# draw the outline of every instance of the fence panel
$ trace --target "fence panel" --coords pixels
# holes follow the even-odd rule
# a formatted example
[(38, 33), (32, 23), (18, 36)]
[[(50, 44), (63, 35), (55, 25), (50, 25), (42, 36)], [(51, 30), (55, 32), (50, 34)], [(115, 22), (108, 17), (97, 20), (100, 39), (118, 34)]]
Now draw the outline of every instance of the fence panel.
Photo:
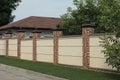
[(105, 62), (106, 60), (106, 58), (105, 58), (103, 53), (100, 52), (104, 49), (100, 46), (100, 41), (101, 41), (99, 37), (100, 36), (91, 36), (90, 39), (90, 67), (95, 68), (108, 69), (112, 69), (112, 67), (107, 65)]
[(21, 43), (21, 59), (32, 60), (33, 60), (33, 40), (22, 40)]
[(9, 39), (9, 46), (8, 44), (9, 48), (8, 50), (9, 56), (11, 56), (17, 57), (17, 39)]
[(59, 41), (59, 60), (58, 60), (60, 64), (64, 64), (78, 66), (82, 66), (82, 39), (79, 35), (79, 37), (68, 37), (60, 38)]
[[(77, 66), (83, 66), (83, 55), (82, 48), (83, 44), (82, 41), (82, 37), (80, 36), (69, 36), (65, 37), (63, 36), (59, 38), (58, 55), (58, 63), (61, 64)], [(106, 58), (105, 58), (103, 53), (100, 52), (104, 49), (100, 46), (100, 40), (99, 36), (90, 36), (89, 46), (90, 50), (90, 67), (95, 68), (103, 69), (116, 70), (111, 68), (113, 67), (107, 65), (105, 62), (106, 60)], [(53, 39), (54, 38), (47, 38), (43, 39), (38, 39), (37, 42), (37, 61), (53, 63), (54, 48)], [(21, 59), (32, 60), (33, 60), (33, 40), (31, 39), (29, 40), (22, 40), (21, 43)], [(17, 39), (9, 39), (9, 48), (8, 50), (9, 56), (17, 56)], [(0, 39), (0, 55), (5, 55), (6, 53), (6, 40), (4, 39)]]
[(53, 38), (47, 38), (45, 39), (41, 39), (37, 40), (37, 61), (46, 62), (53, 63)]
[(5, 39), (1, 39), (0, 42), (0, 55), (5, 55), (6, 51), (6, 40)]

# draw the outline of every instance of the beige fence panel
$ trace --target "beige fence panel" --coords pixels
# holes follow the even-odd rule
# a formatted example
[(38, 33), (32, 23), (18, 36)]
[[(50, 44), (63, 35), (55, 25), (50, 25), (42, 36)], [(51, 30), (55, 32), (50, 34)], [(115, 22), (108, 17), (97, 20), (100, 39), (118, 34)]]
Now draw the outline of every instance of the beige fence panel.
[(22, 40), (21, 43), (21, 59), (32, 60), (33, 60), (33, 56), (32, 58), (33, 54), (33, 41), (31, 40)]
[(5, 55), (6, 53), (6, 40), (3, 39), (3, 41), (1, 38), (0, 43), (0, 55)]
[[(60, 64), (76, 66), (83, 66), (83, 55), (82, 48), (83, 44), (82, 41), (82, 37), (80, 36), (70, 36), (72, 37), (68, 36), (70, 37), (61, 37), (59, 38), (58, 55), (59, 53), (58, 59), (58, 63)], [(104, 49), (100, 46), (100, 41), (101, 41), (99, 37), (100, 36), (90, 36), (89, 42), (90, 46), (89, 44), (90, 52), (90, 67), (92, 68), (107, 69), (112, 70), (116, 70), (111, 68), (113, 67), (107, 65), (105, 62), (106, 60), (106, 58), (105, 58), (103, 53), (100, 52)], [(53, 38), (47, 38), (43, 39), (38, 39), (37, 42), (37, 61), (52, 63), (55, 61), (53, 61), (54, 57), (53, 59), (54, 53), (54, 49)], [(25, 40), (25, 39), (21, 41), (21, 59), (32, 60), (33, 60), (33, 41), (32, 39), (28, 40)], [(17, 56), (17, 39), (9, 39), (9, 46), (8, 50), (9, 56)], [(5, 39), (1, 39), (0, 42), (0, 55), (5, 55), (6, 53), (6, 41)]]
[(95, 68), (108, 69), (112, 69), (112, 67), (107, 65), (105, 62), (106, 60), (106, 58), (105, 58), (103, 53), (100, 52), (104, 49), (99, 45), (101, 44), (100, 41), (101, 41), (99, 37), (100, 36), (91, 36), (90, 39), (90, 67)]
[(77, 66), (82, 66), (82, 39), (79, 35), (79, 37), (68, 37), (60, 38), (59, 41), (59, 61), (58, 59), (59, 63), (60, 64), (72, 65)]
[(52, 63), (53, 63), (53, 38), (48, 38), (44, 39), (41, 39), (37, 40), (37, 61), (45, 62)]
[(8, 49), (9, 56), (12, 56), (17, 57), (17, 39), (9, 39), (9, 51)]

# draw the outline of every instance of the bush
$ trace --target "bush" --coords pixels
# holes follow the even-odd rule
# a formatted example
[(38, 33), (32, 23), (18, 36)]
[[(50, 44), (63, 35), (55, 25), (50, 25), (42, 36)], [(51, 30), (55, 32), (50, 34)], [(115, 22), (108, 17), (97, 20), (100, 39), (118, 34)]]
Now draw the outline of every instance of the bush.
[(120, 39), (112, 36), (105, 36), (101, 38), (103, 40), (101, 42), (103, 43), (101, 44), (104, 49), (103, 51), (102, 49), (102, 54), (103, 52), (106, 58), (106, 63), (109, 63), (107, 64), (112, 66), (112, 68), (116, 68), (119, 72), (120, 70)]

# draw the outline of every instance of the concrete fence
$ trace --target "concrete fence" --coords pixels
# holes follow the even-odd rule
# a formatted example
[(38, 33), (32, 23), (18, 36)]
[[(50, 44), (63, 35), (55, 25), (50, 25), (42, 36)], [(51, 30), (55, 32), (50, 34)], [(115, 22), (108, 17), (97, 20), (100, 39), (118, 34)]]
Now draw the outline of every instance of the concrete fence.
[(52, 38), (47, 38), (41, 39), (37, 37), (38, 35), (38, 33), (36, 32), (33, 33), (33, 38), (28, 40), (29, 39), (23, 39), (24, 32), (20, 31), (18, 33), (18, 37), (15, 39), (11, 39), (9, 35), (11, 34), (6, 34), (6, 39), (0, 39), (0, 55), (11, 56), (17, 57), (17, 58), (21, 59), (37, 61), (44, 62), (52, 63), (56, 64), (60, 64), (76, 66), (81, 66), (84, 68), (96, 68), (101, 69), (116, 70), (114, 69), (113, 69), (105, 63), (106, 58), (104, 57), (103, 53), (101, 53), (102, 48), (99, 41), (100, 41), (99, 36), (92, 36), (91, 34), (93, 33), (94, 29), (91, 26), (87, 27), (83, 27), (83, 35), (81, 36), (61, 36), (61, 31), (58, 30), (54, 31), (53, 32), (54, 37)]

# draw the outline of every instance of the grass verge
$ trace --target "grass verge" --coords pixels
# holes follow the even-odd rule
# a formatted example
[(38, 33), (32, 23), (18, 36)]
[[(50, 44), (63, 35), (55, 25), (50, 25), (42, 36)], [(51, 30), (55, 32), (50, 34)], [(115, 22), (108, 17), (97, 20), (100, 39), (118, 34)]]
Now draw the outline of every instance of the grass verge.
[(119, 74), (107, 73), (93, 71), (80, 69), (73, 68), (61, 66), (60, 65), (56, 65), (52, 64), (39, 62), (34, 62), (25, 60), (15, 59), (17, 58), (12, 58), (8, 57), (0, 56), (0, 63), (8, 65), (22, 68), (38, 72), (50, 75), (52, 75), (64, 78), (71, 80), (120, 80), (120, 76)]

